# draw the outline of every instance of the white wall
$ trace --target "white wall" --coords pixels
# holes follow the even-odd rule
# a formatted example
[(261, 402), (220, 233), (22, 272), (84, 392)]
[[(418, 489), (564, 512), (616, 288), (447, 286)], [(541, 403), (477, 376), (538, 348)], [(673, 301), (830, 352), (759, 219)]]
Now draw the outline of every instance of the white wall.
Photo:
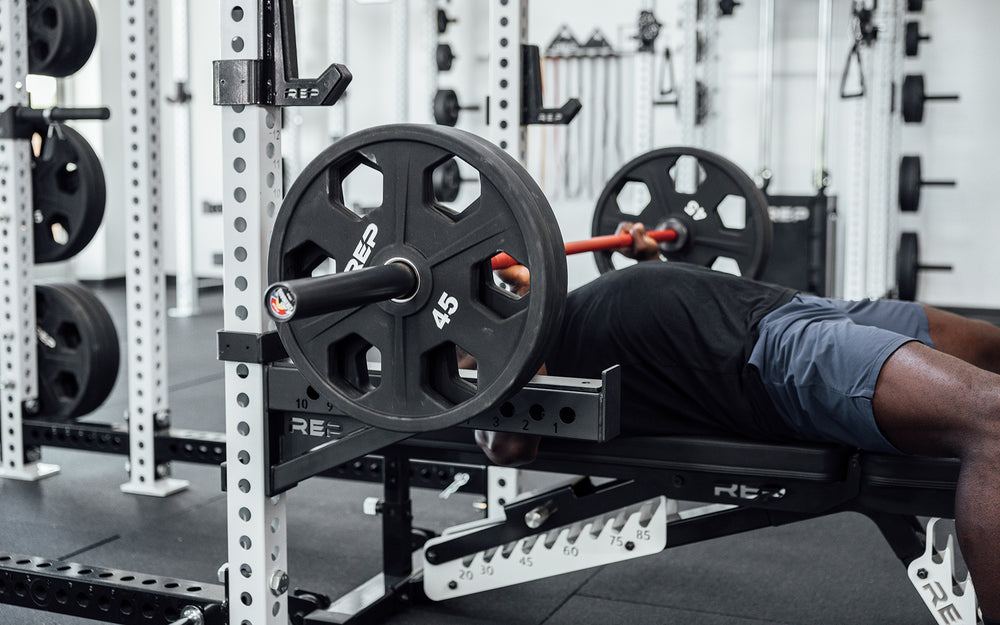
[[(906, 60), (907, 71), (925, 72), (928, 90), (962, 93), (960, 104), (928, 103), (925, 124), (903, 128), (903, 153), (921, 154), (927, 177), (959, 179), (958, 189), (925, 189), (919, 214), (900, 218), (902, 227), (920, 232), (923, 258), (928, 262), (955, 264), (954, 273), (921, 275), (921, 299), (934, 304), (1000, 308), (1000, 269), (995, 261), (991, 233), (999, 229), (1000, 212), (992, 210), (990, 140), (1000, 134), (1000, 117), (992, 113), (1000, 91), (990, 78), (989, 60), (1000, 57), (1000, 41), (990, 28), (1000, 17), (1000, 3), (989, 0), (928, 1), (920, 20), (934, 40), (923, 45), (919, 58)], [(811, 193), (816, 150), (814, 137), (817, 1), (776, 0), (773, 192)], [(328, 60), (324, 44), (324, 22), (310, 17), (325, 12), (324, 0), (297, 0), (301, 74), (314, 76), (330, 61), (346, 62), (355, 77), (345, 100), (350, 131), (397, 120), (390, 5), (348, 3), (348, 58)], [(200, 214), (201, 202), (220, 202), (219, 111), (212, 104), (211, 61), (219, 56), (218, 9), (215, 3), (192, 3), (191, 48), (194, 131), (194, 183), (199, 212), (195, 225), (198, 274), (219, 275), (211, 260), (221, 241), (221, 216)], [(757, 170), (757, 86), (758, 0), (744, 0), (735, 15), (721, 24), (722, 90), (718, 103), (720, 145), (712, 146), (752, 173)], [(598, 26), (618, 46), (627, 41), (643, 0), (537, 0), (531, 4), (529, 37), (544, 47), (564, 22), (582, 39)], [(485, 94), (486, 0), (461, 0), (449, 3), (448, 11), (460, 20), (444, 36), (458, 55), (453, 71), (440, 76), (440, 86), (457, 89), (464, 102), (481, 102)], [(122, 272), (121, 246), (120, 167), (114, 156), (121, 136), (111, 120), (95, 142), (103, 154), (109, 187), (108, 220), (119, 220), (74, 263), (83, 277), (112, 277)], [(851, 150), (851, 103), (832, 99), (829, 167), (832, 193), (840, 195), (843, 210), (857, 165)], [(298, 169), (328, 142), (325, 114), (291, 110), (286, 121), (285, 149)], [(120, 109), (116, 75), (118, 61), (116, 1), (102, 0), (100, 82), (85, 72), (74, 83), (101, 84), (106, 104)], [(411, 0), (410, 81), (414, 93), (428, 91), (422, 71), (428, 52), (423, 46), (425, 0)], [(594, 196), (553, 202), (567, 240), (588, 236)], [(851, 40), (848, 0), (835, 0), (831, 86), (835, 91)], [(167, 241), (173, 230), (173, 205), (170, 104), (164, 104), (163, 121)], [(679, 44), (680, 0), (657, 0), (656, 14), (665, 25), (659, 43)], [(674, 110), (658, 109), (654, 146), (675, 145), (681, 140)], [(171, 90), (169, 1), (161, 9), (163, 96)], [(571, 282), (579, 284), (596, 274), (589, 257), (570, 259)], [(459, 127), (486, 134), (481, 113), (464, 113)], [(410, 119), (427, 121), (427, 106), (412, 102)], [(92, 92), (77, 86), (79, 103), (95, 103)], [(167, 269), (174, 267), (168, 244)]]

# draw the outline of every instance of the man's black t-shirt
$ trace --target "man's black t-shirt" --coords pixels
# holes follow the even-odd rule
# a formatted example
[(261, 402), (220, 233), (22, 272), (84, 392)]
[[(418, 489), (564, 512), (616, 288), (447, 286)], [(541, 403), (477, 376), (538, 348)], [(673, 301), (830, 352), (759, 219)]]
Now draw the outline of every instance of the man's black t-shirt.
[(786, 439), (791, 435), (778, 419), (756, 372), (747, 362), (757, 337), (756, 325), (765, 315), (791, 300), (794, 290), (747, 280), (701, 267), (675, 262), (644, 262), (622, 270), (609, 272), (567, 295), (565, 320), (546, 365), (549, 375), (596, 378), (605, 369), (618, 363), (622, 368), (622, 431), (626, 434), (658, 435), (669, 434), (736, 433), (753, 438)]

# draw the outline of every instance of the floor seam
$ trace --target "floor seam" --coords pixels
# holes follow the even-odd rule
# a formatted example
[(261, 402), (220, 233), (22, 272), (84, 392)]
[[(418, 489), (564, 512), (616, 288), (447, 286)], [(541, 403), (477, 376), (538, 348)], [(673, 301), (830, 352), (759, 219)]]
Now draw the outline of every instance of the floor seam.
[(199, 379), (191, 380), (174, 384), (168, 387), (168, 391), (175, 391), (182, 390), (211, 382), (217, 381), (224, 378), (224, 372), (222, 373), (212, 374)]
[(600, 567), (591, 573), (571, 592), (541, 620), (539, 625), (543, 625), (569, 601), (573, 597), (589, 582), (601, 571), (603, 567)]
[(85, 552), (105, 545), (120, 539), (122, 535), (118, 534), (115, 534), (107, 538), (95, 542), (56, 558), (58, 560), (66, 560)]
[(612, 598), (583, 592), (575, 595), (583, 597), (629, 604), (684, 611), (693, 613), (726, 617), (727, 618), (735, 618), (751, 622), (755, 622), (779, 625), (800, 625), (797, 621), (760, 620), (742, 615), (714, 611), (702, 610), (686, 607), (653, 603), (626, 599)]

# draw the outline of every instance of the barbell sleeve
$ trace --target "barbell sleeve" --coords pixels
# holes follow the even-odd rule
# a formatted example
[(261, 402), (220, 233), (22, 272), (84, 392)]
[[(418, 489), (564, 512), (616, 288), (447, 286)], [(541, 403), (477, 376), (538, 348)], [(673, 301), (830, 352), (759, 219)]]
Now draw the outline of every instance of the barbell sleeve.
[(40, 123), (79, 120), (110, 120), (110, 109), (106, 107), (76, 108), (56, 107), (40, 109), (22, 108), (17, 111), (16, 115), (19, 120)]
[[(585, 240), (566, 243), (565, 250), (567, 255), (629, 247), (633, 244), (633, 235), (626, 233), (621, 234), (600, 236)], [(648, 231), (646, 235), (658, 242), (675, 242), (678, 237), (678, 231), (671, 229)], [(491, 261), (492, 269), (497, 270), (507, 268), (519, 264), (517, 260), (505, 253), (501, 253), (493, 257)]]
[(418, 279), (415, 270), (404, 262), (389, 262), (384, 265), (337, 273), (324, 276), (291, 280), (275, 283), (268, 288), (265, 298), (265, 308), (275, 321), (282, 322), (324, 314), (388, 300), (405, 298), (417, 291)]

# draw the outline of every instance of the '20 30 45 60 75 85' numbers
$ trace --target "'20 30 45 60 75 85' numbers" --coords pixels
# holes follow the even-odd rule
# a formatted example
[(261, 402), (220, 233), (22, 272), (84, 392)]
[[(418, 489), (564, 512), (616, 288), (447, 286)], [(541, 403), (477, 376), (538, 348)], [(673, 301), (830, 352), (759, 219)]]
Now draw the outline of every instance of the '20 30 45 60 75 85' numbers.
[[(652, 538), (650, 530), (641, 528), (636, 530), (635, 536), (631, 538), (626, 537), (619, 533), (610, 534), (609, 541), (611, 546), (625, 548), (632, 540), (641, 541), (648, 541)], [(459, 579), (466, 580), (473, 580), (476, 575), (488, 577), (494, 575), (495, 569), (490, 563), (480, 563), (477, 568), (471, 567), (462, 567), (459, 572)], [(570, 558), (578, 558), (581, 554), (581, 549), (574, 545), (566, 545), (562, 548), (561, 555)], [(514, 561), (525, 567), (533, 567), (535, 563), (531, 555), (522, 555)]]

